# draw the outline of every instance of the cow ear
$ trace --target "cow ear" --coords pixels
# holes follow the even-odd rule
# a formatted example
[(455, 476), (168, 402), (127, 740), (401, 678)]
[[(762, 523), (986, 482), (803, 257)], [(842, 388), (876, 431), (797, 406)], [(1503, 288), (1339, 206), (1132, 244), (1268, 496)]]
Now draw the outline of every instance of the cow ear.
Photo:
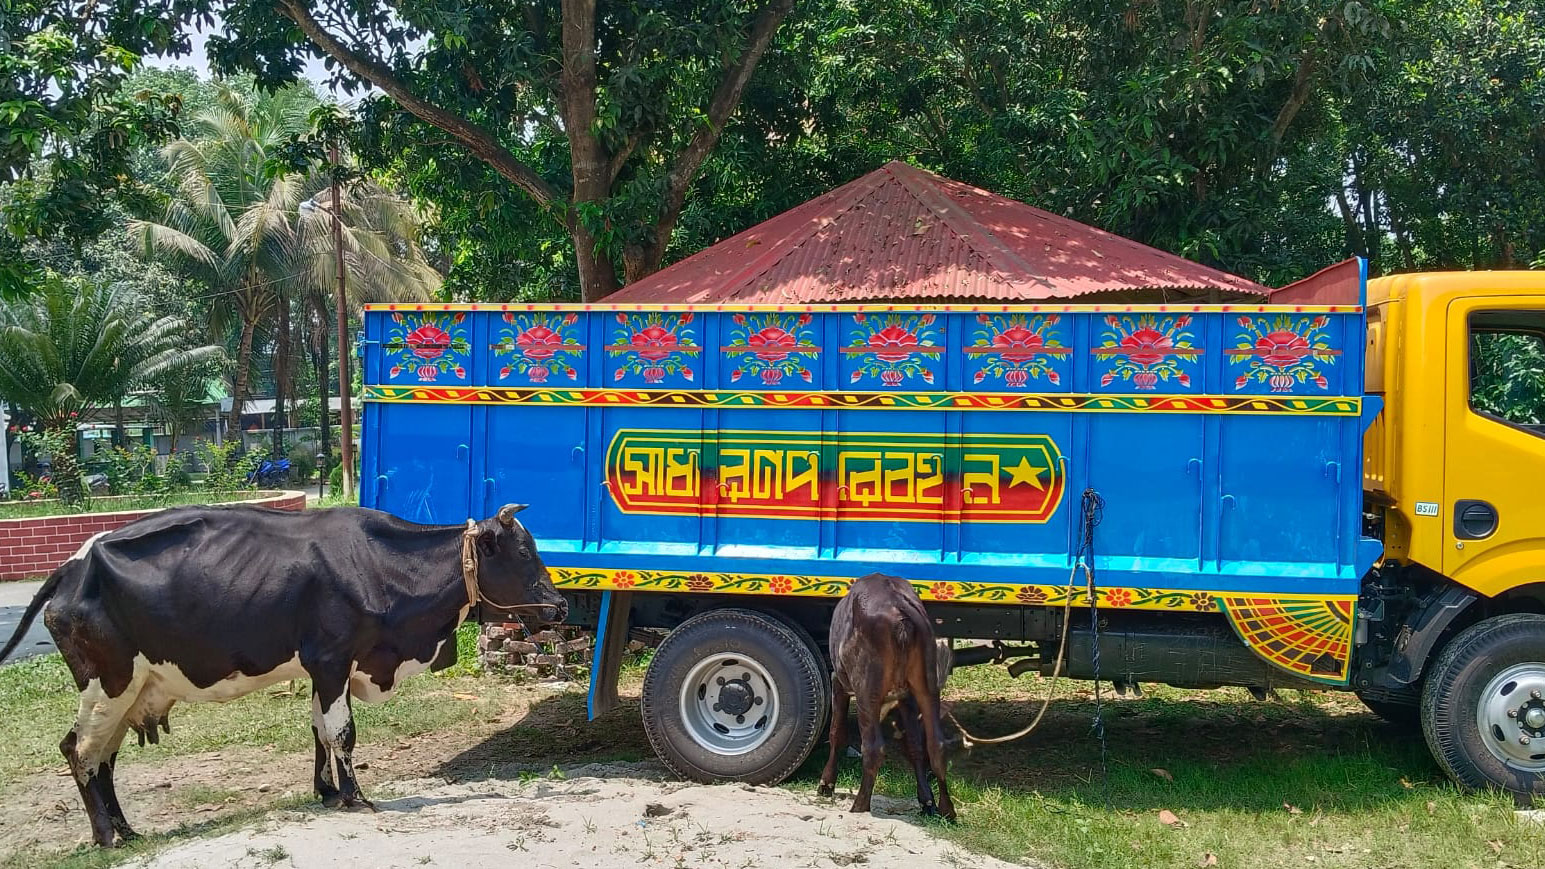
[(521, 504), (507, 504), (499, 510), (497, 517), (500, 524), (507, 528), (513, 527), (515, 514), (524, 510), (529, 505)]

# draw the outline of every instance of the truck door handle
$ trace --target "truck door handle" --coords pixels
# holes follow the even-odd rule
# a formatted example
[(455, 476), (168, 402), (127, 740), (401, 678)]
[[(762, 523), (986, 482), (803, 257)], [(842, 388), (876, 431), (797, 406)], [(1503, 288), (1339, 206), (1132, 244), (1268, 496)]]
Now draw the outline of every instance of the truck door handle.
[(1234, 509), (1236, 502), (1236, 497), (1228, 493), (1221, 496), (1220, 501), (1222, 505), (1230, 509)]
[(575, 445), (571, 451), (571, 461), (578, 462), (582, 461), (585, 451), (585, 447), (582, 445)]
[(1331, 461), (1325, 463), (1323, 474), (1327, 476), (1333, 475), (1335, 482), (1338, 486), (1341, 482), (1341, 466), (1339, 462)]
[(1194, 472), (1200, 475), (1203, 465), (1203, 460), (1199, 458), (1193, 457), (1187, 460), (1186, 471), (1187, 474)]
[(467, 459), (469, 454), (469, 446), (466, 444), (458, 444), (456, 448), (456, 453), (457, 459), (463, 461)]

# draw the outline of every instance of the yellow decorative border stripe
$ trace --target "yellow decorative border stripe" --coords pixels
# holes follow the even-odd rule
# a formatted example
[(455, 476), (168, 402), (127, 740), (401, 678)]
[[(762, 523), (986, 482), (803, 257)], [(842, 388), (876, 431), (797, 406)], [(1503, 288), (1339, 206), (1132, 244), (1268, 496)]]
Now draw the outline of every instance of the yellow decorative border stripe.
[[(1301, 678), (1326, 684), (1345, 685), (1349, 675), (1355, 595), (1320, 595), (1116, 587), (1096, 587), (1096, 602), (1100, 608), (1225, 614), (1241, 640), (1266, 661)], [(551, 580), (558, 589), (593, 591), (622, 591), (791, 596), (835, 599), (845, 596), (853, 578), (791, 574), (719, 573), (561, 567), (548, 567)], [(947, 581), (910, 581), (922, 600), (933, 602), (1041, 606), (1064, 606), (1071, 591), (1073, 606), (1089, 606), (1088, 589), (1068, 586)]]
[[(561, 567), (547, 567), (554, 586), (571, 590), (674, 592), (821, 597), (838, 599), (846, 594), (853, 577), (818, 576), (793, 574), (724, 573)], [(1342, 597), (1315, 595), (1269, 594), (1124, 587), (1096, 587), (1097, 606), (1113, 608), (1199, 612), (1221, 612), (1220, 602), (1227, 598), (1248, 599), (1264, 598), (1280, 602), (1298, 602), (1316, 605)], [(1064, 605), (1069, 590), (1068, 586), (950, 581), (911, 581), (923, 601), (1020, 605)], [(1088, 606), (1087, 588), (1074, 587), (1073, 604)], [(1345, 602), (1350, 606), (1356, 596), (1345, 596)]]
[(363, 400), (392, 403), (438, 403), (511, 405), (825, 409), (962, 410), (1013, 410), (1063, 412), (1129, 412), (1359, 416), (1362, 406), (1362, 397), (1346, 396), (1327, 397), (1255, 395), (1135, 395), (1074, 393), (824, 392), (530, 388), (526, 387), (452, 387), (401, 385), (368, 385), (363, 388)]
[(1099, 315), (1131, 313), (1244, 313), (1261, 314), (1284, 313), (1361, 313), (1362, 305), (1178, 304), (1100, 304), (969, 304), (951, 305), (894, 303), (818, 304), (688, 304), (677, 303), (609, 304), (602, 303), (373, 303), (364, 305), (364, 311), (435, 312), (451, 311), (615, 313), (644, 311), (846, 313), (851, 312), (882, 313), (1090, 313)]

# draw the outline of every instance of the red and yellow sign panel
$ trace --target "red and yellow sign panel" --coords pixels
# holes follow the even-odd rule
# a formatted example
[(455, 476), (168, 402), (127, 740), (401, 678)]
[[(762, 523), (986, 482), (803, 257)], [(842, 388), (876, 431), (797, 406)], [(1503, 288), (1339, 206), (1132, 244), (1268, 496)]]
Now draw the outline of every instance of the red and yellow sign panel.
[(1065, 481), (1060, 451), (1049, 435), (940, 434), (725, 431), (706, 434), (704, 441), (684, 440), (680, 431), (622, 429), (613, 437), (606, 459), (608, 487), (614, 502), (623, 513), (761, 518), (973, 522), (1046, 522), (1062, 500)]

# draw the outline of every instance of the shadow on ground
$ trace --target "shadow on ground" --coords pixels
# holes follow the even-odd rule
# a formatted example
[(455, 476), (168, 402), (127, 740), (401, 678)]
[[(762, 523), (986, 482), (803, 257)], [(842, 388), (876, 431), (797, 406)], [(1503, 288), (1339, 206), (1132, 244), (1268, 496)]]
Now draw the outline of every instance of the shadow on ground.
[(528, 710), (510, 726), (445, 760), (434, 770), (433, 774), (456, 782), (517, 778), (523, 774), (544, 773), (553, 768), (587, 763), (640, 761), (653, 756), (644, 734), (636, 703), (625, 703), (595, 721), (586, 722), (586, 699), (583, 694), (571, 692), (553, 695), (530, 705)]
[[(1115, 811), (1186, 810), (1280, 811), (1285, 803), (1353, 813), (1403, 798), (1413, 784), (1443, 781), (1418, 732), (1387, 724), (1369, 714), (1326, 708), (1325, 703), (1210, 699), (1219, 692), (1193, 692), (1187, 699), (1107, 697), (1103, 705), (1109, 802)], [(586, 722), (584, 696), (572, 692), (541, 700), (515, 723), (441, 763), (434, 773), (447, 779), (468, 781), (545, 773), (555, 766), (651, 759), (636, 703), (628, 702), (594, 722)], [(1056, 700), (1039, 728), (1027, 738), (1011, 744), (979, 747), (953, 756), (950, 776), (980, 788), (998, 788), (1094, 806), (1106, 803), (1107, 784), (1101, 773), (1101, 746), (1092, 729), (1095, 704), (1084, 696)], [(954, 714), (977, 736), (992, 736), (1016, 730), (1038, 710), (1040, 700), (957, 701)], [(908, 768), (894, 744), (887, 751), (886, 791), (897, 797), (911, 796)], [(788, 785), (812, 788), (829, 751), (823, 738)], [(855, 782), (861, 765), (852, 756), (843, 760), (843, 782)]]

